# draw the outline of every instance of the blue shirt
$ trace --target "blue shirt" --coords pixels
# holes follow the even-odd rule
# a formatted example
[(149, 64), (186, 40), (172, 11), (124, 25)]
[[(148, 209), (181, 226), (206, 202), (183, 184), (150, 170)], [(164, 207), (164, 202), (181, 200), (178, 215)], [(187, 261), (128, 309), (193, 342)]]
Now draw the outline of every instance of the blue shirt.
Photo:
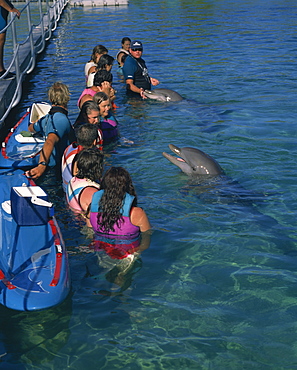
[(145, 62), (142, 58), (138, 58), (136, 59), (129, 55), (126, 59), (123, 67), (122, 67), (125, 80), (129, 79), (133, 79), (133, 84), (139, 88), (144, 88), (142, 89), (150, 90), (151, 88), (151, 84), (149, 75), (146, 67)]
[(69, 144), (69, 134), (72, 129), (71, 124), (66, 114), (60, 112), (56, 112), (52, 115), (50, 110), (50, 113), (43, 117), (38, 121), (34, 125), (34, 130), (39, 133), (46, 138), (47, 138), (50, 133), (53, 133), (59, 137), (59, 140), (56, 144), (50, 157), (49, 166), (52, 167), (58, 164), (60, 165), (61, 160), (63, 153), (65, 149)]

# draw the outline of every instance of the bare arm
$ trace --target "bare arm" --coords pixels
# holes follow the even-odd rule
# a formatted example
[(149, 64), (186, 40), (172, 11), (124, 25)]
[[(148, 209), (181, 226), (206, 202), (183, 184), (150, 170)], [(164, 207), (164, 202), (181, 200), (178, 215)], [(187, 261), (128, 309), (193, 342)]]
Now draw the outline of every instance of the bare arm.
[[(93, 194), (98, 191), (98, 188), (96, 188), (92, 186), (86, 186), (82, 191), (80, 195), (79, 201), (80, 205), (84, 212), (87, 212), (92, 201)], [(87, 214), (87, 218), (89, 215), (90, 214)]]
[(81, 99), (79, 103), (79, 107), (81, 110), (83, 103), (84, 105), (84, 102), (91, 100), (93, 100), (93, 97), (91, 95), (87, 94), (85, 95), (84, 95)]
[(123, 52), (120, 52), (117, 57), (117, 60), (120, 66), (123, 66), (124, 63), (122, 62), (122, 58), (124, 54), (127, 54)]
[(134, 225), (139, 227), (141, 232), (144, 232), (152, 228), (151, 227), (151, 226), (147, 216), (145, 212), (142, 208), (138, 207), (133, 207), (131, 213), (131, 223)]
[(28, 126), (28, 130), (33, 133), (35, 133), (34, 124), (35, 123), (32, 123)]
[(154, 86), (156, 86), (160, 83), (159, 80), (156, 79), (151, 77), (150, 80), (151, 80), (151, 84)]
[(4, 0), (0, 0), (0, 6), (2, 7), (9, 12), (17, 13), (16, 14), (19, 19), (21, 14), (19, 10), (13, 7), (12, 9), (11, 6)]
[(103, 81), (100, 87), (100, 90), (104, 92), (106, 95), (110, 96), (111, 88), (111, 86), (109, 82), (107, 81)]
[(151, 236), (153, 232), (152, 230), (148, 230), (145, 232), (141, 233), (141, 242), (139, 247), (137, 251), (140, 252), (141, 252), (149, 248), (151, 239)]
[(93, 67), (90, 67), (88, 71), (88, 75), (91, 73), (96, 72), (96, 68), (98, 67), (94, 66), (91, 66)]
[[(59, 140), (59, 137), (55, 134), (54, 133), (50, 133), (47, 138), (40, 153), (40, 157), (39, 162), (43, 162), (48, 163), (53, 150), (55, 145)], [(33, 168), (29, 171), (27, 172), (28, 176), (32, 177), (33, 179), (37, 179), (45, 172), (46, 166), (47, 165), (40, 164), (39, 165)]]
[(134, 83), (133, 79), (127, 79), (126, 81), (127, 89), (128, 89), (133, 92), (138, 93), (139, 93), (142, 98), (145, 99), (146, 99), (146, 96), (144, 94), (144, 90), (142, 88), (138, 88)]

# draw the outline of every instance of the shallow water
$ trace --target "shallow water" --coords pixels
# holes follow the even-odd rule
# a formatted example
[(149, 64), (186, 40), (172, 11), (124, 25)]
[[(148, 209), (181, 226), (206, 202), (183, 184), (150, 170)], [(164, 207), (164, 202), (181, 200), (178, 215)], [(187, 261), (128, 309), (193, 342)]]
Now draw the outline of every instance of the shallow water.
[[(76, 102), (84, 85), (83, 67), (96, 43), (103, 43), (114, 57), (123, 36), (142, 40), (145, 48), (144, 55), (151, 75), (161, 80), (160, 86), (176, 90), (187, 99), (177, 104), (149, 101), (127, 102), (122, 82), (113, 67), (114, 85), (118, 91), (117, 112), (122, 137), (135, 141), (133, 145), (121, 143), (108, 151), (106, 164), (123, 166), (129, 170), (136, 186), (140, 204), (146, 211), (154, 228), (151, 244), (122, 282), (122, 291), (109, 281), (111, 277), (98, 265), (96, 257), (88, 247), (91, 240), (82, 224), (68, 211), (53, 178), (44, 184), (56, 205), (56, 213), (68, 249), (72, 280), (72, 295), (60, 306), (43, 312), (21, 313), (1, 308), (3, 353), (1, 366), (29, 369), (270, 369), (297, 369), (296, 228), (296, 144), (295, 61), (296, 47), (295, 16), (297, 7), (293, 1), (173, 1), (145, 2), (134, 0), (127, 7), (94, 9), (68, 8), (27, 84), (22, 103), (9, 119), (17, 119), (32, 101), (47, 99), (46, 90), (56, 80), (67, 83), (71, 91), (70, 117), (73, 121), (77, 114)], [(214, 181), (193, 182), (162, 156), (170, 144), (196, 147), (215, 157), (227, 175)]]

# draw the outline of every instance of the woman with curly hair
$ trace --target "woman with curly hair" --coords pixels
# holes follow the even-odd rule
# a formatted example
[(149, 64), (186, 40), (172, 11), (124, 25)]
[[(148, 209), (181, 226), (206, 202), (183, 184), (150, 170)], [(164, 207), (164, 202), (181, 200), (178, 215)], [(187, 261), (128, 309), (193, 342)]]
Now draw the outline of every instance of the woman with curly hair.
[[(93, 194), (97, 192), (100, 187), (100, 182), (103, 169), (103, 155), (96, 147), (83, 150), (77, 154), (77, 159), (74, 158), (77, 168), (77, 172), (67, 185), (66, 196), (67, 201), (70, 207), (74, 212), (83, 216), (87, 216), (89, 207)], [(88, 226), (91, 226), (88, 221)]]
[[(123, 167), (111, 167), (104, 176), (101, 183), (101, 190), (97, 191), (93, 196), (90, 211), (90, 221), (96, 236), (95, 246), (99, 249), (104, 249), (112, 259), (122, 259), (127, 257), (136, 251), (140, 250), (140, 234), (152, 229), (145, 211), (141, 208), (137, 206), (137, 199), (136, 192), (129, 173)], [(149, 247), (147, 246), (142, 248), (142, 250)]]

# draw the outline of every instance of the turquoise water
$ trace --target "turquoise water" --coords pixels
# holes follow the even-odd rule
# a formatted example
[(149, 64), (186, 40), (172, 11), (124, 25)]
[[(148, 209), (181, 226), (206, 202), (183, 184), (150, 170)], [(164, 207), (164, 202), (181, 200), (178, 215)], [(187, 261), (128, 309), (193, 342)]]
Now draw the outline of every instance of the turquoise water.
[[(91, 238), (85, 229), (66, 208), (59, 187), (52, 178), (45, 185), (56, 205), (56, 213), (68, 249), (72, 280), (72, 295), (60, 306), (43, 312), (21, 313), (1, 308), (1, 339), (7, 355), (1, 357), (0, 368), (37, 369), (297, 369), (296, 224), (297, 194), (296, 175), (296, 13), (297, 7), (293, 1), (156, 1), (147, 2), (132, 0), (128, 7), (94, 9), (68, 8), (45, 52), (41, 57), (25, 91), (22, 102), (15, 113), (15, 119), (21, 116), (23, 109), (36, 100), (46, 100), (46, 90), (56, 79), (67, 83), (71, 91), (70, 117), (73, 121), (77, 114), (76, 102), (84, 85), (83, 68), (95, 44), (102, 43), (115, 55), (123, 35), (142, 40), (145, 46), (144, 55), (151, 75), (161, 81), (160, 86), (176, 90), (187, 99), (178, 104), (149, 101), (127, 102), (123, 85), (114, 67), (114, 85), (117, 90), (118, 117), (122, 137), (135, 141), (133, 145), (121, 143), (108, 151), (106, 165), (121, 165), (129, 170), (136, 186), (140, 204), (146, 211), (154, 228), (150, 246), (122, 281), (122, 289), (110, 282), (111, 276), (98, 265), (96, 257), (88, 247)], [(227, 176), (213, 181), (197, 182), (191, 180), (161, 155), (171, 143), (180, 147), (189, 146), (199, 148), (214, 157), (225, 170)]]

